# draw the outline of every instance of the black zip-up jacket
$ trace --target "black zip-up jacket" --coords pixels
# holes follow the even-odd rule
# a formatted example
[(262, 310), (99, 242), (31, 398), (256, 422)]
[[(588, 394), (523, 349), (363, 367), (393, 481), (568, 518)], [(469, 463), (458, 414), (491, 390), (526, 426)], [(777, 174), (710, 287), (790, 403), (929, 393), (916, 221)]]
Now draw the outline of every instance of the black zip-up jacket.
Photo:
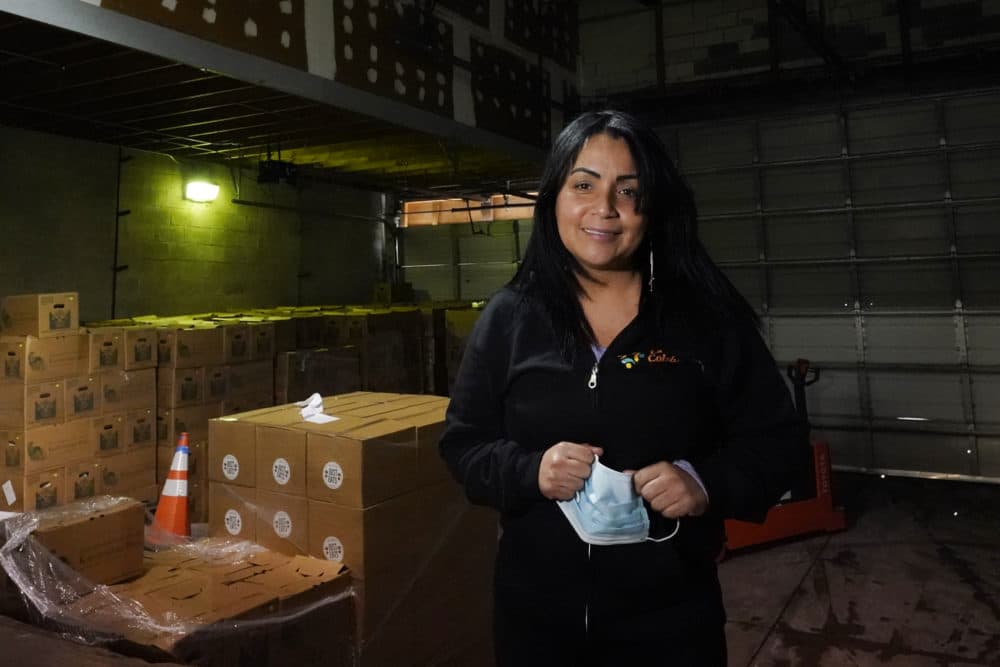
[[(678, 321), (661, 331), (648, 307), (613, 340), (599, 363), (587, 344), (581, 344), (571, 364), (563, 358), (550, 322), (542, 311), (508, 287), (492, 297), (471, 332), (453, 391), (439, 451), (473, 503), (489, 505), (500, 511), (502, 532), (496, 570), (496, 603), (508, 613), (527, 614), (544, 623), (546, 618), (577, 619), (587, 633), (681, 634), (694, 623), (724, 621), (714, 564), (722, 543), (724, 517), (759, 521), (790, 486), (794, 475), (810, 470), (807, 431), (795, 412), (787, 388), (759, 334), (748, 324), (698, 337)], [(688, 460), (694, 467), (709, 494), (710, 508), (701, 518), (683, 517), (677, 536), (664, 542), (591, 547), (580, 540), (554, 501), (543, 498), (537, 482), (542, 453), (561, 440), (603, 447), (601, 462), (616, 470), (638, 469), (660, 461)], [(650, 510), (652, 537), (672, 531), (673, 524)]]

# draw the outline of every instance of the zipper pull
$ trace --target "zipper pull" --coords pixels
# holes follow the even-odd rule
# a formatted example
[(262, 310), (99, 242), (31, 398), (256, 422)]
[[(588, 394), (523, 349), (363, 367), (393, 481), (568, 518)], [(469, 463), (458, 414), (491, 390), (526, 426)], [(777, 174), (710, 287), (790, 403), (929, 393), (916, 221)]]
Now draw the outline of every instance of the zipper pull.
[(596, 389), (597, 385), (598, 363), (595, 363), (592, 368), (590, 378), (587, 385), (589, 389)]

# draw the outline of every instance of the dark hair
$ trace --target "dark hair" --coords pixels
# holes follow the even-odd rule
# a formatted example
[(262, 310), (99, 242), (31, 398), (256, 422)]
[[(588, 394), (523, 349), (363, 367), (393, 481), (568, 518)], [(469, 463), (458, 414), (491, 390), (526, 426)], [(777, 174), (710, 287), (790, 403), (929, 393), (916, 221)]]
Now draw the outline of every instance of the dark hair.
[(679, 314), (699, 329), (735, 319), (757, 323), (755, 311), (710, 258), (697, 236), (697, 215), (693, 194), (677, 170), (658, 135), (648, 126), (629, 114), (608, 110), (585, 112), (568, 124), (554, 142), (543, 171), (534, 212), (534, 224), (523, 262), (508, 285), (540, 304), (551, 319), (566, 355), (572, 355), (578, 341), (593, 341), (594, 337), (578, 300), (583, 289), (578, 276), (584, 270), (560, 240), (555, 214), (557, 197), (584, 144), (589, 137), (603, 133), (626, 142), (638, 170), (639, 191), (636, 207), (647, 219), (646, 235), (633, 258), (635, 269), (642, 274), (644, 284), (649, 284), (648, 256), (652, 248), (654, 264), (654, 282), (652, 290), (644, 290), (642, 307), (653, 306), (662, 325), (670, 313)]

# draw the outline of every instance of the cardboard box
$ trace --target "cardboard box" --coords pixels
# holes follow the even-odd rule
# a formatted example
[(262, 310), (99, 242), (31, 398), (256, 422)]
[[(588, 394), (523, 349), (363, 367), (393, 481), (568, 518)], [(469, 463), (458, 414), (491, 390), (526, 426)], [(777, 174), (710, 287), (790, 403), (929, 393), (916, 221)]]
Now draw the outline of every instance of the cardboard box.
[(228, 324), (222, 327), (224, 339), (224, 363), (229, 364), (235, 364), (247, 362), (252, 359), (253, 348), (251, 343), (249, 326), (245, 324)]
[(285, 351), (293, 350), (297, 348), (296, 334), (297, 334), (297, 328), (295, 320), (289, 317), (269, 316), (268, 323), (274, 325), (274, 350), (276, 354)]
[(327, 315), (317, 312), (310, 313), (297, 313), (294, 318), (296, 337), (296, 343), (295, 348), (302, 349), (321, 347), (327, 344), (325, 335), (329, 319)]
[(158, 363), (159, 367), (190, 368), (225, 364), (223, 328), (216, 327), (212, 328), (192, 328), (188, 329), (168, 328), (157, 329), (158, 345)]
[(362, 362), (362, 378), (364, 388), (371, 390), (405, 393), (420, 393), (423, 389), (423, 324), (419, 310), (371, 313), (368, 317), (368, 333), (363, 347)]
[(103, 494), (103, 467), (100, 463), (93, 461), (87, 461), (70, 464), (66, 466), (66, 480), (65, 485), (67, 502), (71, 502), (95, 497)]
[(119, 327), (90, 329), (87, 335), (89, 341), (88, 345), (89, 355), (87, 369), (88, 373), (94, 373), (105, 370), (124, 368), (124, 330)]
[(273, 360), (269, 359), (264, 361), (256, 361), (248, 363), (229, 365), (229, 385), (231, 397), (244, 396), (257, 396), (268, 399), (273, 399), (274, 389), (274, 367)]
[[(164, 661), (218, 665), (266, 664), (271, 665), (326, 665), (330, 667), (356, 666), (353, 612), (348, 586), (350, 579), (337, 565), (303, 557), (289, 557), (265, 551), (251, 555), (227, 553), (224, 548), (215, 549), (209, 542), (199, 553), (204, 556), (178, 558), (172, 548), (148, 555), (145, 575), (131, 582), (114, 587), (114, 597), (97, 592), (74, 602), (69, 608), (69, 617), (87, 617), (88, 626), (122, 637), (124, 652), (158, 662)], [(122, 623), (124, 607), (140, 605), (149, 617), (149, 623)]]
[(99, 375), (88, 375), (70, 378), (65, 381), (64, 393), (65, 419), (69, 420), (83, 418), (90, 418), (101, 415), (103, 410), (102, 391)]
[(343, 394), (361, 389), (360, 347), (354, 346), (341, 346), (341, 347), (301, 350), (280, 353), (275, 361), (275, 399), (278, 404), (302, 400), (316, 392), (324, 396)]
[[(367, 509), (353, 509), (310, 500), (310, 554), (347, 564), (355, 581), (359, 636), (363, 638), (366, 653), (381, 644), (372, 654), (384, 655), (385, 649), (407, 647), (398, 664), (437, 664), (434, 659), (453, 647), (456, 638), (488, 631), (491, 608), (492, 573), (496, 550), (497, 521), (495, 512), (468, 504), (459, 485), (449, 482), (421, 488)], [(411, 652), (422, 651), (419, 661)]]
[(309, 534), (308, 527), (308, 506), (306, 497), (256, 490), (256, 501), (257, 523), (255, 541), (266, 548), (286, 554), (307, 554)]
[(214, 482), (245, 487), (256, 487), (256, 468), (255, 423), (234, 417), (210, 420), (208, 427), (209, 431), (208, 478)]
[(209, 531), (210, 535), (256, 542), (256, 516), (254, 510), (256, 502), (256, 490), (249, 487), (238, 487), (209, 481)]
[(226, 484), (254, 487), (257, 483), (256, 429), (258, 424), (284, 426), (294, 425), (300, 427), (305, 427), (298, 406), (286, 405), (265, 408), (215, 419), (209, 423), (209, 479)]
[(111, 584), (138, 576), (143, 573), (144, 508), (140, 502), (106, 498), (101, 498), (87, 503), (70, 505), (57, 512), (39, 514), (39, 526), (34, 531), (35, 537), (51, 552), (90, 582), (97, 584)]
[(0, 442), (6, 443), (3, 463), (8, 467), (24, 469), (26, 473), (33, 473), (89, 458), (92, 453), (90, 446), (90, 422), (86, 420), (78, 420), (62, 424), (32, 427), (22, 431), (0, 431)]
[(206, 367), (204, 372), (205, 380), (205, 401), (219, 402), (227, 400), (230, 396), (230, 374), (228, 366), (220, 366)]
[(255, 431), (255, 449), (257, 477), (255, 487), (260, 491), (278, 492), (291, 495), (306, 496), (306, 435), (305, 431), (273, 425), (258, 424)]
[[(9, 512), (21, 512), (24, 508), (24, 482), (25, 474), (23, 469), (18, 467), (0, 467), (0, 511)], [(0, 581), (4, 576), (0, 574)], [(4, 568), (0, 568), (1, 573)]]
[(9, 296), (0, 299), (0, 329), (3, 335), (49, 337), (77, 333), (79, 326), (79, 306), (78, 293), (74, 292), (64, 293), (33, 294)]
[(234, 415), (272, 407), (276, 404), (269, 396), (243, 395), (232, 397), (222, 403), (222, 416)]
[(356, 578), (364, 578), (370, 574), (392, 568), (396, 565), (417, 558), (417, 534), (420, 529), (420, 507), (412, 492), (363, 509), (308, 499), (308, 554), (319, 558), (344, 563)]
[(48, 382), (31, 385), (7, 384), (0, 386), (0, 428), (21, 429), (36, 425), (62, 423), (65, 419), (65, 405), (64, 386), (62, 382)]
[(117, 370), (106, 371), (101, 374), (102, 400), (102, 409), (105, 414), (113, 414), (148, 408), (157, 404), (157, 385), (156, 376), (158, 371), (154, 368), (125, 371)]
[(128, 371), (135, 370), (154, 368), (158, 365), (158, 339), (156, 329), (149, 327), (124, 327), (123, 332), (124, 369)]
[(248, 324), (249, 336), (251, 351), (251, 360), (269, 361), (273, 359), (275, 355), (275, 324), (271, 322), (253, 322)]
[(102, 489), (104, 493), (109, 495), (133, 497), (142, 500), (148, 500), (151, 494), (154, 500), (158, 495), (156, 480), (156, 450), (152, 448), (142, 448), (101, 458)]
[(352, 406), (338, 410), (337, 414), (370, 418), (376, 417), (380, 419), (390, 418), (398, 412), (416, 407), (438, 405), (440, 404), (440, 397), (425, 395), (394, 394), (388, 400), (357, 406)]
[(0, 354), (4, 359), (3, 374), (0, 381), (29, 384), (59, 380), (88, 372), (88, 338), (84, 335), (68, 335), (42, 339), (33, 337), (10, 337), (0, 338)]
[(189, 481), (188, 488), (188, 506), (189, 520), (192, 524), (197, 523), (208, 523), (208, 503), (209, 503), (207, 482), (203, 481)]
[(164, 408), (173, 408), (200, 404), (206, 401), (204, 368), (184, 367), (186, 368), (161, 368), (157, 374), (157, 406)]
[(155, 447), (157, 443), (157, 415), (152, 408), (138, 409), (126, 412), (125, 445), (126, 449), (145, 447)]
[(202, 405), (174, 408), (162, 408), (157, 411), (157, 445), (162, 446), (175, 447), (181, 433), (188, 433), (189, 444), (200, 442), (207, 442), (209, 435), (209, 424), (211, 420), (221, 416), (222, 404), (217, 402)]
[(445, 429), (445, 419), (447, 404), (439, 404), (419, 405), (392, 413), (388, 418), (414, 428), (416, 432), (417, 464), (416, 472), (419, 486), (452, 479), (451, 475), (440, 454), (438, 444)]
[(23, 479), (23, 502), (22, 507), (23, 511), (43, 510), (66, 503), (65, 476), (65, 467), (59, 467), (35, 472), (26, 472)]
[(331, 502), (351, 507), (367, 507), (414, 489), (417, 484), (416, 468), (417, 464), (415, 433), (413, 428), (385, 421), (372, 423), (344, 433), (326, 433), (311, 430), (307, 435), (307, 494), (309, 498)]
[(104, 415), (90, 420), (91, 428), (91, 437), (89, 445), (90, 456), (105, 456), (119, 454), (126, 450), (127, 429), (127, 412), (110, 415)]
[(323, 344), (330, 346), (363, 346), (368, 332), (368, 318), (366, 313), (332, 313), (326, 320), (326, 331), (323, 335)]

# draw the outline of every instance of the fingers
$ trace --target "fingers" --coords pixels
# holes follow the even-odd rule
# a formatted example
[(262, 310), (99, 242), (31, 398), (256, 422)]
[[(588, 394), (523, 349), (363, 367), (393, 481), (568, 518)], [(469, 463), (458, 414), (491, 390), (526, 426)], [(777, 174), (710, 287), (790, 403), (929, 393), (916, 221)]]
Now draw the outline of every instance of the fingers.
[(590, 476), (592, 464), (595, 456), (599, 456), (602, 451), (600, 447), (566, 442), (560, 442), (548, 449), (543, 455), (538, 474), (539, 489), (546, 498), (561, 500), (568, 500), (584, 485), (584, 481)]
[(701, 486), (684, 470), (666, 462), (660, 462), (636, 471), (632, 479), (636, 490), (649, 504), (653, 510), (671, 519), (689, 515), (701, 515), (707, 508), (708, 501)]

